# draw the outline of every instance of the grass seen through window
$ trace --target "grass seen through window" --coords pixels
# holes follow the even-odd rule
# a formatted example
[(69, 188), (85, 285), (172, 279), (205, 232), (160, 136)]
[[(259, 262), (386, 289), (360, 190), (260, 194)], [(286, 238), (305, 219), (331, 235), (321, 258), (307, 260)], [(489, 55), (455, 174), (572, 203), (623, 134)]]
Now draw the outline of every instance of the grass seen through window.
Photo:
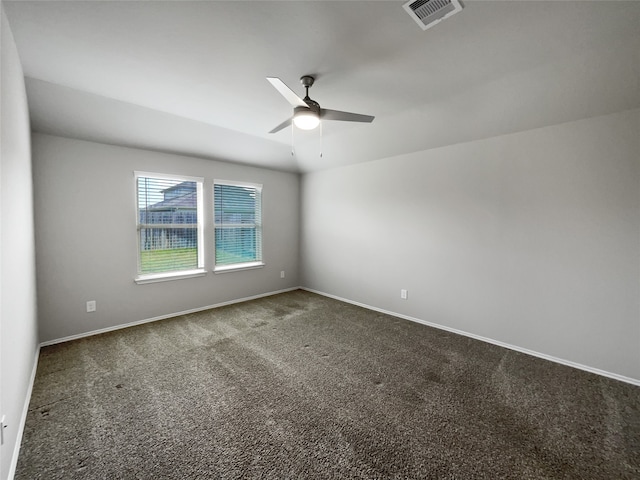
[[(146, 250), (141, 251), (141, 273), (146, 274), (169, 271), (189, 270), (197, 268), (197, 249), (195, 248), (185, 248)], [(223, 264), (233, 264), (254, 261), (255, 257), (251, 255), (245, 256), (234, 254), (234, 253), (219, 249), (216, 253), (217, 257), (217, 262)]]
[(194, 247), (190, 248), (179, 248), (148, 250), (142, 250), (140, 254), (140, 269), (142, 274), (156, 273), (168, 271), (189, 270), (198, 268), (197, 248)]

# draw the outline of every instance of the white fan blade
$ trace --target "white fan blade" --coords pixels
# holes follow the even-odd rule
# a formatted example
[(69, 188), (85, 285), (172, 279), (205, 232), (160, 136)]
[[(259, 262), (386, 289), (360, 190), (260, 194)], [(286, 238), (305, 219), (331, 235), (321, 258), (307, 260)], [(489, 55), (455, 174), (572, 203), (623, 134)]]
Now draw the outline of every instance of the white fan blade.
[(300, 106), (307, 107), (308, 105), (302, 99), (277, 77), (266, 77), (267, 79), (274, 87), (292, 106)]
[(321, 119), (342, 121), (361, 122), (370, 123), (374, 120), (374, 116), (353, 113), (327, 109), (321, 109), (320, 115)]
[(292, 118), (289, 118), (273, 129), (268, 133), (275, 133), (281, 130), (290, 125), (291, 125), (292, 121)]

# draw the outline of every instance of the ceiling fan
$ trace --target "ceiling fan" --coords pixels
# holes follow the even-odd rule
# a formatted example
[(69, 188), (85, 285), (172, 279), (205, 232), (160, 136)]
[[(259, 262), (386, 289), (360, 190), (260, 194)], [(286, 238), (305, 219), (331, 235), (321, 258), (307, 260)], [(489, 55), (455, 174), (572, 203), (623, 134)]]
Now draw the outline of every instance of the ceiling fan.
[(321, 108), (319, 104), (310, 98), (308, 94), (309, 88), (314, 84), (315, 78), (309, 75), (306, 75), (299, 78), (306, 91), (305, 98), (301, 98), (277, 77), (267, 77), (267, 79), (278, 91), (294, 108), (293, 116), (274, 128), (268, 133), (275, 133), (290, 125), (293, 122), (299, 129), (309, 130), (313, 129), (319, 125), (321, 119), (343, 121), (371, 123), (375, 117), (367, 115)]

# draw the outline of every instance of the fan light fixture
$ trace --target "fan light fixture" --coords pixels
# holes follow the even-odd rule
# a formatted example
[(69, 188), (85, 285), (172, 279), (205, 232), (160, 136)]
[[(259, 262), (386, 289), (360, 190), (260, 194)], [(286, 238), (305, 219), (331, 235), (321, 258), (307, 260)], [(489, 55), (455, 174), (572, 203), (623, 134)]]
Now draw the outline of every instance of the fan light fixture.
[[(277, 77), (267, 77), (267, 79), (273, 86), (294, 108), (293, 115), (279, 125), (272, 129), (269, 133), (273, 134), (293, 124), (297, 127), (304, 130), (311, 130), (319, 126), (321, 121), (330, 120), (353, 122), (361, 122), (370, 123), (374, 120), (373, 116), (341, 111), (321, 108), (318, 102), (311, 99), (308, 94), (309, 88), (313, 85), (315, 80), (313, 76), (305, 75), (300, 78), (301, 83), (304, 87), (306, 93), (304, 98), (301, 98)], [(444, 1), (442, 0), (431, 0), (434, 1)]]
[(302, 107), (297, 107), (294, 116), (293, 121), (295, 125), (299, 128), (303, 130), (311, 130), (316, 128), (320, 124), (320, 119), (317, 113), (312, 110), (308, 108)]

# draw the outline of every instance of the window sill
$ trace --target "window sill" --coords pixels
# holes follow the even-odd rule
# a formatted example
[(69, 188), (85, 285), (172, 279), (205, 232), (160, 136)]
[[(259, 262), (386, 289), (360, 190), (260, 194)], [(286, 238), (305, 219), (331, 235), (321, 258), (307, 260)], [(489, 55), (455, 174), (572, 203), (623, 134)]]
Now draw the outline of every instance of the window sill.
[(217, 274), (226, 273), (239, 271), (253, 269), (262, 268), (266, 265), (261, 261), (259, 262), (250, 262), (238, 264), (234, 264), (219, 266), (214, 267), (213, 273)]
[(177, 272), (173, 272), (154, 274), (141, 275), (135, 278), (134, 280), (136, 284), (142, 284), (153, 283), (176, 280), (205, 276), (207, 273), (205, 269), (197, 269), (195, 270), (190, 270)]

